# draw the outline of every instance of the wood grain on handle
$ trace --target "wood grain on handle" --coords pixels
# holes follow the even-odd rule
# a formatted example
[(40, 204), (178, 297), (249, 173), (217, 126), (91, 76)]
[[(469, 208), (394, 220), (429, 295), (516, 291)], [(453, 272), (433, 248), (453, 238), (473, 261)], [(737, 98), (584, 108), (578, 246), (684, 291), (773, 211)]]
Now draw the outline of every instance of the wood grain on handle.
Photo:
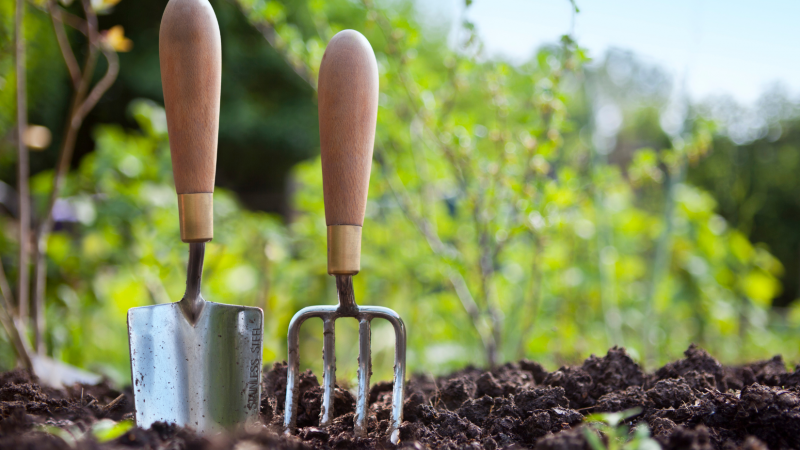
[(321, 151), (325, 212), (327, 225), (348, 225), (363, 226), (367, 197), (377, 117), (379, 86), (379, 77), (377, 63), (371, 46), (363, 35), (353, 30), (345, 30), (336, 34), (328, 44), (321, 63), (318, 86)]
[(221, 43), (219, 27), (213, 9), (207, 0), (170, 0), (163, 15), (159, 35), (159, 57), (175, 185), (178, 194), (212, 193), (214, 189), (218, 135), (221, 77)]

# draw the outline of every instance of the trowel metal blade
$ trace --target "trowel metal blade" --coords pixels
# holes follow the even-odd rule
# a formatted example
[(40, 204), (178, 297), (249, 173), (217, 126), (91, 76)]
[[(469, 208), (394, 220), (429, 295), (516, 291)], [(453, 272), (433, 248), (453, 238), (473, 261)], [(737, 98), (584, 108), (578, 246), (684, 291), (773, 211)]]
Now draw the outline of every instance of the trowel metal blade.
[(190, 427), (202, 434), (211, 434), (256, 421), (259, 415), (263, 324), (263, 311), (258, 308), (206, 302), (194, 326), (186, 319), (178, 303), (134, 308), (128, 311), (128, 324), (136, 424), (145, 429), (158, 421)]

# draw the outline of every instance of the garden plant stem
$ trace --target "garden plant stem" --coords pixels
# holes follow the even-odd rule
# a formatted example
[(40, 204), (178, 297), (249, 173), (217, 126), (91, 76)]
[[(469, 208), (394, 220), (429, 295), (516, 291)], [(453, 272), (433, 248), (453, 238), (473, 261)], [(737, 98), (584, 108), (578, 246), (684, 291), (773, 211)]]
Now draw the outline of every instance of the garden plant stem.
[(6, 333), (12, 344), (12, 347), (22, 367), (29, 371), (33, 372), (33, 367), (31, 362), (29, 344), (26, 338), (20, 330), (24, 329), (21, 325), (21, 321), (16, 319), (11, 312), (14, 310), (14, 299), (1, 259), (0, 262), (0, 296), (2, 296), (2, 302), (0, 305), (0, 324)]
[(685, 174), (685, 163), (681, 163), (680, 167), (673, 173), (668, 172), (666, 184), (666, 195), (663, 216), (664, 227), (656, 244), (656, 252), (652, 269), (651, 278), (645, 298), (645, 308), (641, 330), (644, 349), (643, 367), (648, 368), (652, 367), (656, 364), (658, 357), (658, 347), (656, 342), (658, 329), (659, 329), (657, 317), (654, 313), (655, 302), (659, 286), (664, 274), (668, 270), (671, 258), (671, 237), (673, 222), (675, 199), (677, 186), (682, 182)]
[(25, 61), (25, 47), (24, 28), (25, 0), (16, 0), (16, 38), (16, 73), (17, 105), (17, 141), (18, 159), (17, 163), (18, 199), (19, 252), (18, 269), (17, 296), (16, 314), (12, 309), (8, 311), (9, 316), (16, 317), (18, 323), (24, 323), (28, 318), (28, 311), (30, 282), (29, 275), (30, 240), (30, 216), (29, 173), (29, 155), (24, 139), (24, 135), (27, 128), (26, 68)]
[(598, 263), (598, 269), (600, 277), (600, 288), (601, 306), (607, 338), (611, 346), (623, 346), (622, 332), (620, 328), (621, 322), (619, 318), (620, 314), (615, 294), (615, 279), (614, 262), (605, 260), (604, 255), (605, 249), (613, 249), (612, 225), (610, 221), (610, 213), (605, 210), (605, 199), (602, 189), (598, 189), (599, 177), (596, 168), (607, 165), (607, 157), (594, 150), (593, 167), (595, 180), (594, 185), (594, 190), (596, 210), (596, 236)]
[[(54, 227), (53, 209), (58, 199), (71, 163), (78, 132), (86, 116), (113, 83), (117, 76), (119, 68), (118, 58), (114, 50), (102, 41), (98, 29), (97, 17), (89, 0), (81, 0), (86, 19), (77, 29), (85, 33), (88, 39), (88, 49), (86, 61), (80, 74), (80, 80), (74, 94), (72, 103), (65, 127), (66, 131), (60, 147), (58, 161), (53, 180), (53, 187), (45, 214), (39, 224), (36, 235), (33, 302), (32, 312), (34, 325), (34, 346), (37, 352), (41, 354), (45, 352), (44, 340), (45, 318), (46, 262), (47, 240)], [(102, 52), (108, 63), (107, 71), (101, 80), (90, 90), (91, 83), (98, 56), (98, 51)], [(49, 8), (57, 36), (61, 21), (61, 11), (55, 1), (50, 1)], [(64, 59), (72, 75), (74, 68), (70, 62), (75, 59), (68, 42), (64, 45), (60, 45)]]

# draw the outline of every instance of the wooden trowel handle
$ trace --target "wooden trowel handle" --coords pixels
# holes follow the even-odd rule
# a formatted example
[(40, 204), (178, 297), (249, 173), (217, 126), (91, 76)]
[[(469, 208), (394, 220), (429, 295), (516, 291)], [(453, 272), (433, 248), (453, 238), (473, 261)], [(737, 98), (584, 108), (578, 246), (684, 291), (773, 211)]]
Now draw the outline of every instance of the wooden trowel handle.
[(218, 134), (221, 81), (221, 41), (219, 27), (213, 9), (207, 0), (170, 0), (163, 15), (159, 35), (159, 53), (161, 74), (175, 184), (178, 196), (181, 228), (181, 237), (184, 242), (209, 242), (213, 236), (213, 209), (212, 196), (214, 188)]
[(328, 44), (321, 63), (318, 87), (322, 171), (326, 222), (328, 226), (328, 273), (336, 275), (352, 275), (360, 270), (360, 240), (366, 206), (378, 108), (379, 78), (377, 63), (371, 45), (363, 35), (353, 30), (345, 30), (336, 34)]

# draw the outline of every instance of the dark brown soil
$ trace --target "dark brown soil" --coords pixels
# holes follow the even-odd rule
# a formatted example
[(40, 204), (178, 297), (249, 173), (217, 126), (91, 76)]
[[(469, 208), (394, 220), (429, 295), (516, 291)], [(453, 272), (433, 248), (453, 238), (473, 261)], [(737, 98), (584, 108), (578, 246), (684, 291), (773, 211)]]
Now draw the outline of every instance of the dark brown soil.
[[(625, 421), (629, 425), (646, 422), (656, 440), (664, 449), (781, 449), (800, 448), (800, 366), (790, 373), (781, 357), (742, 366), (724, 367), (703, 350), (692, 346), (684, 353), (686, 358), (670, 363), (652, 374), (645, 374), (620, 348), (612, 348), (605, 357), (590, 356), (581, 366), (563, 367), (551, 373), (532, 360), (507, 364), (489, 372), (471, 367), (438, 379), (417, 375), (408, 382), (400, 448), (483, 448), (590, 449), (584, 430), (583, 419), (588, 414), (640, 408), (641, 412)], [(318, 427), (321, 393), (317, 377), (309, 371), (301, 375), (297, 436), (281, 435), (286, 382), (286, 364), (278, 363), (264, 373), (261, 409), (263, 426), (226, 437), (200, 438), (189, 430), (159, 423), (149, 430), (133, 428), (115, 440), (100, 444), (87, 434), (71, 446), (61, 438), (43, 431), (42, 425), (63, 428), (79, 435), (99, 419), (119, 420), (132, 417), (130, 392), (119, 392), (107, 385), (61, 390), (42, 389), (26, 372), (16, 371), (0, 375), (0, 449), (106, 449), (113, 448), (156, 449), (198, 449), (319, 448), (392, 448), (387, 433), (390, 417), (391, 383), (378, 383), (370, 392), (369, 438), (361, 439), (352, 437), (355, 400), (349, 390), (337, 389), (335, 403), (336, 419), (327, 430)]]

